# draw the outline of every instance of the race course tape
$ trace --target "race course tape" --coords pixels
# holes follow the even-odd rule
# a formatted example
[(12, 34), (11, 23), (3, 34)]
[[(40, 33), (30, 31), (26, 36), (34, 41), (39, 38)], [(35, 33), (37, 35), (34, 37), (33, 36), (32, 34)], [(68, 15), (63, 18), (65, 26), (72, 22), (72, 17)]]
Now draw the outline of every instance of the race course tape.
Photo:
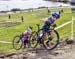
[(6, 43), (10, 44), (12, 42), (1, 41), (0, 42), (1, 43)]

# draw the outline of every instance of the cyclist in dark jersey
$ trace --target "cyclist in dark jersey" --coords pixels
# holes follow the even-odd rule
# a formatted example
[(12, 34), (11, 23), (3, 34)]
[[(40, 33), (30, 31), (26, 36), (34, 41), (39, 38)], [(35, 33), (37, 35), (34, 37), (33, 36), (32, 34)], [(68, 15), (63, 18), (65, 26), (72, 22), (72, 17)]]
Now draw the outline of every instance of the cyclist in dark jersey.
[[(50, 25), (54, 25), (52, 26), (56, 27), (56, 20), (60, 18), (60, 14), (57, 12), (53, 14), (52, 13), (52, 17), (49, 17), (45, 22), (44, 26), (42, 28), (42, 37), (45, 38), (45, 36), (46, 32), (50, 30)], [(53, 36), (53, 32), (54, 34), (53, 30), (51, 33), (50, 31), (51, 37), (48, 39), (52, 40)], [(43, 19), (42, 21), (44, 21)], [(48, 42), (47, 41), (47, 43), (48, 43)]]

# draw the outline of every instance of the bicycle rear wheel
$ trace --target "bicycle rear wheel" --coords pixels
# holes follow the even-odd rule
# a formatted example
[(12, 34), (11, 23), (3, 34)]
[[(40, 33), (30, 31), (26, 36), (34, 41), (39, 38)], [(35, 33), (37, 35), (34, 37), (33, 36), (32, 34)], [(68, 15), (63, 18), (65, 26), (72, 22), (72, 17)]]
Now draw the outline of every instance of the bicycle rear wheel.
[[(59, 43), (59, 35), (57, 31), (56, 30), (52, 30), (55, 32), (53, 34), (54, 36), (52, 40), (50, 40), (50, 30), (47, 34), (46, 32), (46, 39), (44, 39), (43, 43), (43, 47), (44, 45), (45, 49), (50, 50), (54, 50), (52, 49), (56, 48)], [(48, 43), (47, 44), (47, 42), (48, 42)]]
[(22, 48), (22, 40), (21, 40), (19, 35), (18, 35), (14, 37), (12, 43), (14, 49), (19, 50)]

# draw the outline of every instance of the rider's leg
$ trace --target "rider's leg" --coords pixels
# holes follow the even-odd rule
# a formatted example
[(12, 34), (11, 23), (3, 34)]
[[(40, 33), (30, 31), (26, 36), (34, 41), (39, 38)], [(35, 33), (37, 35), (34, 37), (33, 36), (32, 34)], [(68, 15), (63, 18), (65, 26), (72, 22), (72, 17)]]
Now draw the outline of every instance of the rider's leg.
[(45, 36), (45, 33), (42, 33), (42, 35), (40, 39), (40, 44), (41, 48), (43, 48), (43, 44)]
[(29, 43), (27, 39), (26, 42), (26, 46), (25, 44), (26, 48), (29, 48), (29, 44), (27, 43)]
[(24, 48), (28, 48), (29, 47), (28, 42), (29, 44), (28, 40), (24, 40)]
[(42, 37), (41, 35), (40, 40), (41, 42), (39, 43), (43, 43), (43, 41), (46, 37), (45, 33), (46, 35), (46, 31), (44, 30), (42, 30)]
[(24, 48), (26, 48), (27, 40), (28, 39), (25, 35), (22, 39), (22, 43), (24, 46)]
[(24, 48), (26, 48), (26, 40), (24, 40), (23, 44), (24, 42)]
[(47, 46), (50, 46), (50, 44), (49, 44), (52, 39), (54, 38), (54, 31), (51, 31), (50, 34), (51, 35), (47, 38), (50, 39), (46, 42)]
[(54, 33), (53, 29), (50, 33), (49, 40), (51, 41), (54, 37)]

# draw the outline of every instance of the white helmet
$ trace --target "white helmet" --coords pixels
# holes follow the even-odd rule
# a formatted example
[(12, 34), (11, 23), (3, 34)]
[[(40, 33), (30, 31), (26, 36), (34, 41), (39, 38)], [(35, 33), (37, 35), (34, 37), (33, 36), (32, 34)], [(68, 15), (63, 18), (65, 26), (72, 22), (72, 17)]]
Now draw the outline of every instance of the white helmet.
[(29, 26), (27, 32), (31, 34), (32, 32), (32, 28), (33, 27)]

